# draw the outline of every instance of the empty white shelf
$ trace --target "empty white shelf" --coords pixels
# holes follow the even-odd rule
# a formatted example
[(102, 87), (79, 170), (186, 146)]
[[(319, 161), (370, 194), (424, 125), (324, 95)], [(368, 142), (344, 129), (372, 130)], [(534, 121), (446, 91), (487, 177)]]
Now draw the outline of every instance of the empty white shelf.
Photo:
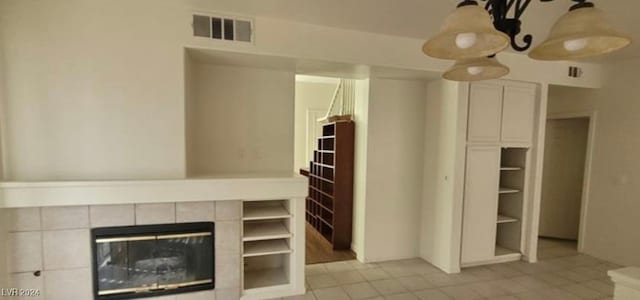
[(284, 238), (288, 238), (292, 236), (291, 234), (283, 223), (278, 221), (274, 221), (268, 222), (245, 222), (244, 227), (244, 232), (243, 241), (252, 241), (267, 240)]
[(517, 219), (501, 215), (498, 215), (497, 222), (498, 223), (507, 223), (516, 222), (519, 220)]
[(243, 220), (247, 221), (254, 220), (264, 220), (275, 219), (290, 218), (291, 214), (281, 205), (255, 205), (253, 206), (245, 206), (243, 216)]
[(244, 243), (244, 252), (243, 256), (246, 257), (262, 256), (269, 255), (288, 253), (292, 252), (286, 240), (280, 239), (278, 240), (254, 241)]
[(499, 189), (499, 193), (502, 194), (513, 193), (517, 193), (521, 191), (517, 189), (516, 189), (500, 187)]
[(289, 279), (284, 269), (285, 268), (277, 268), (273, 269), (251, 270), (245, 270), (244, 275), (244, 289), (247, 290), (257, 288), (268, 287), (272, 287), (276, 286), (289, 284)]
[(518, 167), (507, 167), (505, 166), (500, 168), (501, 171), (518, 171), (523, 169), (524, 168)]

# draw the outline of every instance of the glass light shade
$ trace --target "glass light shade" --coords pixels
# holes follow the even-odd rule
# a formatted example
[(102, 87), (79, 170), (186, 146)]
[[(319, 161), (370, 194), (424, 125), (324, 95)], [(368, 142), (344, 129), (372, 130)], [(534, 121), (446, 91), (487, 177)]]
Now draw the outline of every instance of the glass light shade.
[(628, 35), (615, 30), (611, 24), (607, 19), (603, 11), (594, 7), (585, 7), (570, 11), (559, 19), (552, 28), (548, 39), (531, 51), (529, 55), (531, 58), (539, 60), (569, 60), (595, 56), (604, 54), (618, 50), (627, 46), (631, 43), (631, 39)]
[(477, 5), (468, 5), (459, 7), (447, 17), (441, 30), (437, 35), (426, 42), (423, 47), (423, 52), (429, 56), (436, 58), (456, 60), (462, 59), (484, 57), (500, 52), (509, 46), (509, 37), (505, 34), (495, 29), (489, 14), (485, 9)]
[(501, 78), (509, 73), (510, 69), (506, 66), (502, 64), (495, 58), (481, 57), (483, 58), (475, 58), (456, 61), (453, 67), (452, 67), (443, 74), (443, 78), (454, 81), (461, 81), (465, 82), (485, 80)]

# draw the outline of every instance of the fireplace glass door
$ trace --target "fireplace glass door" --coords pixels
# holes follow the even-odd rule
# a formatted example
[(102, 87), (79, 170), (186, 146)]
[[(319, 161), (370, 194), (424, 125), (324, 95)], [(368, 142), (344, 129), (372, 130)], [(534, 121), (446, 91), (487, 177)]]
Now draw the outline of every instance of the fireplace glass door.
[[(213, 288), (214, 243), (212, 230), (199, 232), (165, 233), (149, 233), (125, 234), (121, 236), (110, 235), (102, 237), (96, 236), (94, 245), (96, 293), (97, 298), (106, 299), (125, 299), (129, 297), (152, 296), (163, 294), (173, 294), (196, 289)], [(140, 226), (124, 228), (135, 228), (140, 232)], [(153, 225), (154, 229), (161, 225)], [(166, 226), (177, 226), (174, 224)]]

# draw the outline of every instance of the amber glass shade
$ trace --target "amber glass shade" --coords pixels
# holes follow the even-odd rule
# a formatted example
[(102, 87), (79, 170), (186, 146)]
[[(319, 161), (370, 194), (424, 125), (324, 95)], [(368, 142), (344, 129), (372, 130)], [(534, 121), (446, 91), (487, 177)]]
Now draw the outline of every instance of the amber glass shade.
[(570, 60), (596, 56), (612, 52), (618, 50), (627, 46), (631, 43), (631, 39), (628, 35), (615, 30), (611, 24), (607, 19), (603, 11), (594, 7), (585, 7), (570, 11), (559, 19), (552, 28), (548, 39), (531, 51), (529, 55), (531, 58), (539, 60)]
[(436, 58), (455, 60), (484, 57), (500, 52), (509, 46), (509, 37), (505, 34), (495, 29), (488, 11), (477, 5), (467, 5), (458, 8), (447, 17), (441, 30), (438, 34), (426, 42), (423, 47), (423, 52), (429, 56)]
[(443, 78), (454, 81), (461, 81), (466, 82), (477, 81), (501, 78), (509, 73), (510, 69), (506, 66), (502, 64), (494, 57), (492, 58), (484, 57), (482, 58), (478, 58), (461, 60), (456, 62), (453, 67), (452, 67), (443, 74)]

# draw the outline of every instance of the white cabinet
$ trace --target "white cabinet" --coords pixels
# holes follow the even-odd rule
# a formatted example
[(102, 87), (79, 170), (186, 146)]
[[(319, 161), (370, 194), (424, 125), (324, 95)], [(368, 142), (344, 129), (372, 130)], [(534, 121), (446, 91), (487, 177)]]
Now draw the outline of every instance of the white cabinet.
[(470, 86), (469, 105), (468, 132), (468, 140), (471, 142), (498, 142), (500, 139), (502, 111), (502, 100), (503, 88), (501, 85), (492, 83), (475, 83)]
[(498, 81), (492, 82), (473, 83), (470, 87), (469, 100), (468, 132), (467, 139), (469, 143), (484, 144), (495, 144), (493, 143), (528, 145), (532, 143), (535, 110), (536, 90), (535, 85), (531, 84)]
[(534, 87), (530, 86), (512, 86), (506, 85), (504, 88), (502, 114), (502, 120), (501, 141), (505, 143), (529, 143), (532, 141), (534, 118), (536, 92)]
[(462, 265), (490, 260), (495, 256), (497, 221), (500, 169), (500, 148), (496, 146), (472, 146), (467, 149), (466, 177), (465, 182), (463, 217), (463, 227), (461, 261)]

